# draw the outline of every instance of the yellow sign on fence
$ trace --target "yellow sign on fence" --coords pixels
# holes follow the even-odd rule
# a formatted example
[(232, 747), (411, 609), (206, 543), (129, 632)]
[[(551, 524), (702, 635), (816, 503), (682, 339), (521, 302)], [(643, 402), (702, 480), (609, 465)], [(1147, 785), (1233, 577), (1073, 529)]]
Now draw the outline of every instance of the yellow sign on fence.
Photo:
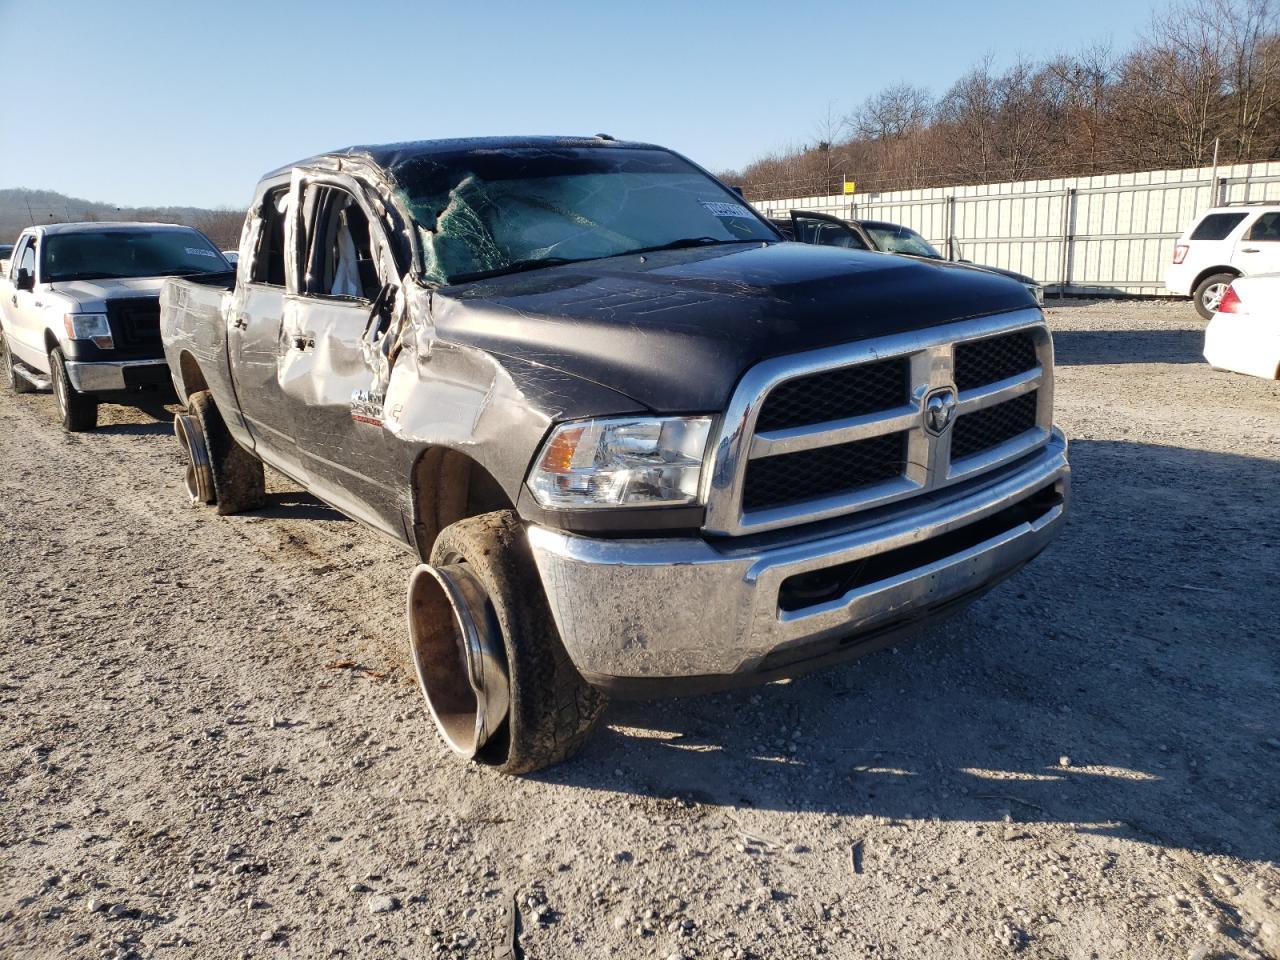
[(843, 194), (847, 195), (851, 195), (855, 193), (856, 181), (845, 179), (843, 182)]

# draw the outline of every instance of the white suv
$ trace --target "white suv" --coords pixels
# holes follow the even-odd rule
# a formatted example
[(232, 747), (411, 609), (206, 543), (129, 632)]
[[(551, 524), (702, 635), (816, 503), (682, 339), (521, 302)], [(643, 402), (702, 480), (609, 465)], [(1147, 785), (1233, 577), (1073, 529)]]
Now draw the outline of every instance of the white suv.
[(1172, 292), (1193, 297), (1195, 308), (1205, 320), (1211, 319), (1230, 282), (1238, 276), (1280, 272), (1280, 202), (1211, 208), (1194, 221), (1177, 241), (1172, 262), (1166, 274), (1165, 285)]

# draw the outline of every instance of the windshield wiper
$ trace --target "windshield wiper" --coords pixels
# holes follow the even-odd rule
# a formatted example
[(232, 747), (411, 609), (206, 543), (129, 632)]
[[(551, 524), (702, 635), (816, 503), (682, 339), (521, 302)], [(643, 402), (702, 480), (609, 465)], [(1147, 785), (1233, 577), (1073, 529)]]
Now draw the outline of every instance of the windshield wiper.
[(451, 276), (448, 281), (451, 284), (466, 282), (536, 269), (578, 262), (588, 258), (545, 257), (513, 261), (501, 267), (488, 270), (464, 273)]
[(130, 278), (129, 275), (125, 275), (112, 273), (94, 272), (83, 272), (50, 278), (49, 283), (68, 282), (86, 280), (111, 279), (125, 279)]
[(754, 243), (760, 241), (745, 239), (728, 239), (703, 236), (677, 239), (666, 243), (630, 250), (621, 255), (629, 255), (710, 245), (746, 243)]
[(725, 244), (756, 243), (761, 241), (753, 239), (727, 239), (703, 236), (699, 237), (682, 238), (661, 244), (593, 257), (570, 258), (558, 257), (537, 258), (514, 261), (502, 267), (489, 270), (459, 274), (449, 278), (448, 283), (454, 284), (546, 267), (597, 260), (603, 260), (652, 252), (702, 246)]

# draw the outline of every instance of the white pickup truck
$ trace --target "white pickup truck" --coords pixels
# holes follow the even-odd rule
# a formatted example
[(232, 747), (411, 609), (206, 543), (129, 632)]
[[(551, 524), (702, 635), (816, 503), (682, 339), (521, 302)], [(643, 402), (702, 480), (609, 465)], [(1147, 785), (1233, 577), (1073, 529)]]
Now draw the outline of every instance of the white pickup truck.
[(166, 277), (223, 273), (233, 269), (206, 236), (189, 227), (148, 223), (72, 223), (32, 226), (20, 234), (6, 271), (0, 278), (0, 371), (15, 392), (26, 393), (53, 387), (63, 428), (75, 432), (96, 428), (99, 402), (130, 402), (146, 391), (170, 389), (170, 378), (160, 338), (158, 294)]

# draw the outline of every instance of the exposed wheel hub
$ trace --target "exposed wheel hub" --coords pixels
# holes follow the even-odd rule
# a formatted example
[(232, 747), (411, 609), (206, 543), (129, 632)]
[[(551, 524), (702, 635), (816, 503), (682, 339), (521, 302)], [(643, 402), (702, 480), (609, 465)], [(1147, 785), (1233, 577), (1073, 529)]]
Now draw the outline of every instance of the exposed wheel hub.
[(423, 564), (415, 568), (410, 578), (407, 606), (412, 656), (419, 684), (433, 718), (451, 749), (470, 759), (494, 735), (510, 710), (510, 692), (500, 628), (484, 587), (463, 563), (436, 566)]

